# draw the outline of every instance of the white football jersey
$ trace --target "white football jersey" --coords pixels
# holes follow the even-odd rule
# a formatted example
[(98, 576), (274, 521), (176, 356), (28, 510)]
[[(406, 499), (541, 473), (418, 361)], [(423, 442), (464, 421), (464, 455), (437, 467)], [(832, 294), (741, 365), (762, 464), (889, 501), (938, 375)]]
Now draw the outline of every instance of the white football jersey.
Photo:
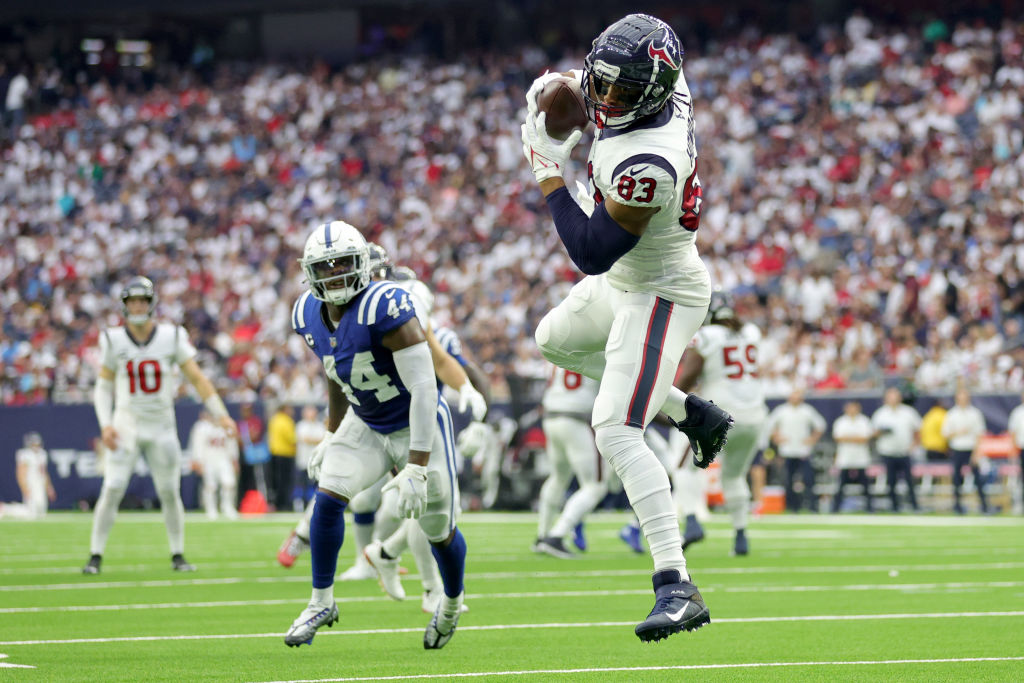
[(192, 458), (207, 467), (212, 467), (217, 463), (230, 463), (238, 460), (239, 452), (237, 439), (228, 433), (221, 425), (205, 420), (199, 420), (194, 424), (189, 441), (189, 445)]
[(152, 424), (175, 425), (173, 402), (177, 391), (179, 366), (195, 356), (196, 352), (183, 328), (169, 323), (156, 323), (149, 339), (137, 343), (129, 334), (125, 327), (109, 328), (100, 337), (101, 364), (115, 373), (115, 393), (114, 426), (120, 428)]
[(737, 332), (718, 324), (707, 325), (699, 329), (690, 345), (704, 358), (700, 381), (702, 397), (713, 401), (734, 416), (735, 420), (747, 422), (764, 419), (767, 414), (762, 381), (759, 376), (758, 357), (761, 332), (755, 324), (747, 323)]
[(543, 395), (542, 404), (546, 413), (565, 413), (589, 416), (593, 410), (599, 387), (598, 381), (574, 372), (555, 366), (551, 379)]
[(589, 188), (596, 204), (608, 197), (623, 205), (660, 209), (651, 219), (641, 240), (614, 264), (607, 274), (608, 282), (617, 288), (650, 292), (674, 302), (692, 306), (706, 306), (710, 299), (710, 281), (708, 273), (697, 252), (695, 234), (700, 219), (702, 192), (697, 171), (697, 158), (692, 101), (684, 76), (680, 75), (675, 95), (661, 112), (642, 124), (625, 130), (601, 129), (597, 133), (588, 158)]

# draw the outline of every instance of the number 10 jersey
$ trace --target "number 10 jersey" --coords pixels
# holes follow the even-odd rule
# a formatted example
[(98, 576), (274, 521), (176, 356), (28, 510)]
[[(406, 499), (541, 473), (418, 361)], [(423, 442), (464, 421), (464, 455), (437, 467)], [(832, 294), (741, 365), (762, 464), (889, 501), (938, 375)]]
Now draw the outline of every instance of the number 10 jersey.
[(115, 404), (112, 424), (120, 431), (131, 429), (137, 431), (175, 429), (174, 399), (177, 394), (179, 366), (195, 356), (196, 351), (182, 327), (168, 323), (156, 323), (148, 339), (136, 340), (122, 327), (109, 328), (100, 335), (101, 364), (115, 373)]

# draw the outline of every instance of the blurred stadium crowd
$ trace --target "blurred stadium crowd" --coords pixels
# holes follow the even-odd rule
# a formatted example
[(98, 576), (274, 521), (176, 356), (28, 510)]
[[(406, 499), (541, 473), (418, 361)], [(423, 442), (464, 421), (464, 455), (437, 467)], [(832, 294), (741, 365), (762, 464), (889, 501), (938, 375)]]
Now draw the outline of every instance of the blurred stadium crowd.
[[(201, 363), (229, 400), (281, 399), (299, 401), (323, 395), (322, 374), (289, 328), (288, 311), (303, 287), (297, 257), (310, 224), (329, 217), (348, 220), (388, 249), (394, 261), (411, 266), (437, 292), (436, 317), (455, 328), (503, 396), (507, 377), (547, 373), (531, 336), (536, 322), (578, 276), (562, 249), (520, 152), (519, 131), (525, 88), (543, 69), (579, 67), (582, 53), (552, 65), (538, 47), (511, 53), (473, 54), (455, 63), (381, 58), (344, 67), (225, 63), (165, 68), (150, 83), (38, 65), (7, 64), (0, 78), (5, 125), (0, 131), (0, 269), (3, 324), (0, 334), (0, 399), (5, 404), (81, 401), (91, 396), (99, 328), (120, 322), (119, 286), (132, 274), (146, 274), (158, 284), (161, 316), (185, 324), (202, 353)], [(982, 391), (1024, 389), (1024, 105), (1024, 22), (887, 28), (856, 14), (842, 26), (822, 28), (812, 41), (748, 30), (686, 57), (684, 71), (696, 101), (700, 172), (706, 193), (699, 245), (715, 282), (737, 294), (742, 315), (766, 330), (762, 367), (771, 394), (784, 395), (796, 384), (822, 389), (880, 389), (889, 378), (912, 378), (919, 390), (949, 392), (958, 379)]]

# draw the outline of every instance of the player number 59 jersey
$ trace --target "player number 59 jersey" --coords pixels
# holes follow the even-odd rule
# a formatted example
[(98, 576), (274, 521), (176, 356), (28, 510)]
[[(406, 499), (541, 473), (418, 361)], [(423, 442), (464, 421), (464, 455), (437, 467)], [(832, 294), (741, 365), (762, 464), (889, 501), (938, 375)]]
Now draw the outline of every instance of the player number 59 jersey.
[(699, 224), (703, 196), (697, 169), (697, 155), (691, 95), (682, 74), (677, 83), (675, 95), (662, 111), (646, 121), (623, 130), (601, 129), (591, 148), (588, 161), (588, 177), (595, 204), (610, 198), (619, 204), (644, 208), (658, 208), (638, 244), (616, 262), (607, 273), (609, 283), (621, 289), (650, 291), (671, 301), (694, 306), (707, 305), (710, 299), (710, 281), (706, 268), (696, 252), (695, 233)]
[(701, 394), (716, 403), (732, 414), (737, 421), (753, 421), (763, 419), (767, 412), (764, 397), (763, 385), (759, 375), (758, 356), (761, 333), (755, 324), (747, 323), (737, 333), (722, 325), (708, 325), (699, 329), (691, 344), (704, 360), (701, 376)]
[(196, 352), (183, 328), (169, 323), (157, 323), (149, 339), (138, 341), (132, 338), (124, 327), (109, 328), (100, 337), (101, 364), (115, 373), (115, 397), (114, 426), (175, 425), (173, 400), (178, 390), (178, 367), (195, 356)]

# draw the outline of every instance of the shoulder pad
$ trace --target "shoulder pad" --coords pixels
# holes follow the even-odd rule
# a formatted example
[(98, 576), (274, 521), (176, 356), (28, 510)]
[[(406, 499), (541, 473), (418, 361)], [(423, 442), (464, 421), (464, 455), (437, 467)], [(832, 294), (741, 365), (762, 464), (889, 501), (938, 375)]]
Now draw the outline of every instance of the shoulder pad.
[(315, 306), (317, 300), (312, 296), (311, 291), (308, 290), (299, 296), (292, 308), (291, 323), (294, 331), (301, 333), (305, 330), (312, 308), (311, 304)]
[(412, 297), (408, 291), (392, 282), (384, 281), (372, 284), (365, 290), (358, 304), (357, 317), (357, 323), (371, 327), (382, 327), (386, 329), (394, 329), (417, 315)]

